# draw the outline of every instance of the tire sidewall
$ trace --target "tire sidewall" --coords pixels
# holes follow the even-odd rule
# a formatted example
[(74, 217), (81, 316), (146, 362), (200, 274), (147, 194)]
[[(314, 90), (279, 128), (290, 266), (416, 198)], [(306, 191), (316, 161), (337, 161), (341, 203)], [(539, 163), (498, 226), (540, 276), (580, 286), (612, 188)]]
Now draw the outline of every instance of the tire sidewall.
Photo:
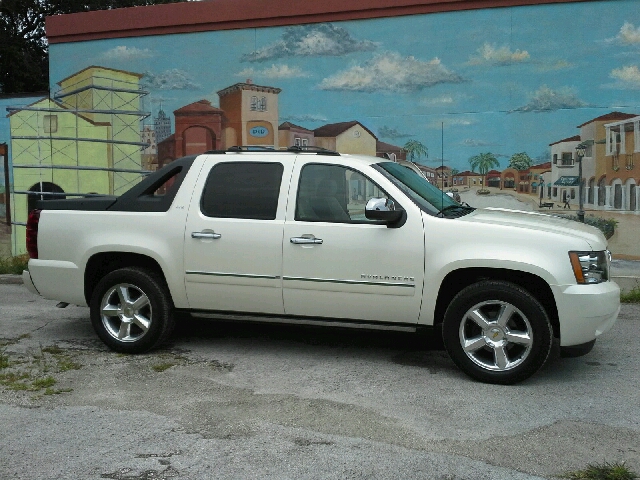
[[(102, 341), (112, 350), (123, 353), (141, 353), (150, 350), (164, 338), (166, 329), (170, 326), (171, 309), (166, 291), (159, 279), (151, 272), (143, 269), (135, 268), (123, 268), (111, 272), (103, 277), (96, 286), (91, 297), (90, 308), (90, 315), (93, 328)], [(131, 342), (123, 342), (119, 341), (109, 334), (102, 322), (101, 305), (103, 298), (107, 291), (115, 285), (123, 283), (130, 284), (141, 290), (148, 298), (151, 306), (152, 314), (150, 326), (146, 334), (138, 340)]]
[[(533, 375), (545, 363), (551, 349), (552, 337), (552, 331), (548, 317), (542, 305), (528, 292), (517, 285), (501, 281), (484, 281), (469, 286), (462, 290), (454, 297), (446, 311), (443, 323), (443, 340), (446, 348), (453, 361), (465, 373), (475, 379), (483, 382), (501, 384), (512, 384), (523, 380)], [(516, 307), (526, 316), (531, 327), (532, 339), (532, 346), (526, 359), (519, 365), (507, 371), (492, 371), (481, 367), (471, 360), (463, 350), (459, 335), (459, 328), (465, 314), (469, 309), (480, 303), (493, 300), (507, 302)]]

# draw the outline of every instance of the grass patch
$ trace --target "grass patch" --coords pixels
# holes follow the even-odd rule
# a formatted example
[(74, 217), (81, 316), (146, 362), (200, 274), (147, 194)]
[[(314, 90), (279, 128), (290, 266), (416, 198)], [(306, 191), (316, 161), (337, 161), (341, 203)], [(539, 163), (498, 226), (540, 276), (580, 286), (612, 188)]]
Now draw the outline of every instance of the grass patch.
[(586, 469), (567, 473), (560, 476), (560, 478), (575, 480), (631, 480), (638, 479), (638, 475), (626, 467), (624, 463), (604, 463), (599, 465), (588, 465)]
[[(16, 358), (11, 358), (5, 351), (0, 351), (0, 365), (5, 365), (0, 371), (0, 386), (9, 390), (18, 391), (39, 392), (39, 395), (54, 395), (72, 391), (72, 389), (53, 389), (57, 382), (55, 375), (70, 370), (76, 370), (82, 368), (81, 364), (75, 361), (75, 357), (59, 347), (55, 345), (40, 348), (38, 353), (25, 356), (16, 355)], [(40, 398), (37, 395), (34, 399)]]
[(176, 365), (176, 363), (166, 362), (164, 363), (156, 364), (152, 366), (152, 369), (157, 372), (162, 372)]
[(49, 376), (47, 377), (35, 379), (32, 383), (32, 385), (35, 389), (39, 389), (51, 387), (56, 384), (56, 380), (53, 377)]
[(23, 270), (27, 269), (27, 266), (29, 258), (30, 257), (26, 254), (14, 257), (0, 258), (0, 274), (22, 274)]
[(628, 291), (622, 291), (620, 297), (621, 303), (640, 303), (640, 286), (637, 286)]
[(10, 366), (10, 362), (8, 357), (4, 352), (0, 352), (0, 369), (4, 369), (9, 367)]

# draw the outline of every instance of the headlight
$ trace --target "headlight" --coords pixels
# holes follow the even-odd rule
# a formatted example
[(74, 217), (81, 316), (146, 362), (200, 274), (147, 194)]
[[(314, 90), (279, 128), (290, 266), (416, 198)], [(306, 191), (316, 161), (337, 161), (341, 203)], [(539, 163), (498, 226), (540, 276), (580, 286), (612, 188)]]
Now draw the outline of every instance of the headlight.
[(582, 252), (570, 251), (569, 255), (573, 271), (578, 284), (596, 284), (609, 280), (609, 269), (611, 256), (609, 250), (605, 251), (589, 252)]

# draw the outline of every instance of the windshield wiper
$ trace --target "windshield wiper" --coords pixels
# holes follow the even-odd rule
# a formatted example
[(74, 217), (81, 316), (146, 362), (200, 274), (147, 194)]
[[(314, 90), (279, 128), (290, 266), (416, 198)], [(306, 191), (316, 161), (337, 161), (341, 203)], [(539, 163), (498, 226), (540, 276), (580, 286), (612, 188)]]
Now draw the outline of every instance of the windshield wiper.
[(476, 209), (466, 204), (465, 205), (457, 204), (455, 205), (450, 205), (440, 210), (438, 216), (442, 217), (455, 218), (463, 216), (475, 210)]

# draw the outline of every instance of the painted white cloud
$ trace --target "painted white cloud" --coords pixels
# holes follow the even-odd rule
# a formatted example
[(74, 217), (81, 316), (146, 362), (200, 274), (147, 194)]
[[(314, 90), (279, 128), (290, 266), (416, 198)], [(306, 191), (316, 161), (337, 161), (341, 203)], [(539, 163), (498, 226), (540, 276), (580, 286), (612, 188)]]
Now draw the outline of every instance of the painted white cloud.
[(399, 93), (416, 92), (435, 85), (449, 83), (461, 83), (465, 81), (462, 77), (446, 68), (437, 57), (430, 61), (419, 60), (412, 56), (403, 57), (394, 51), (376, 55), (362, 65), (355, 65), (350, 68), (325, 79), (320, 83), (319, 88), (325, 90), (371, 92), (384, 91)]
[(158, 74), (147, 71), (142, 81), (143, 85), (148, 88), (154, 90), (195, 90), (200, 88), (200, 85), (193, 82), (193, 81), (187, 72), (177, 69), (170, 69)]
[(476, 123), (468, 118), (447, 117), (440, 119), (431, 122), (426, 126), (431, 129), (437, 129), (455, 127), (464, 127), (472, 125)]
[(291, 67), (287, 65), (277, 65), (273, 64), (272, 66), (264, 69), (247, 68), (237, 73), (236, 76), (247, 78), (262, 78), (275, 79), (298, 78), (309, 77), (310, 75), (297, 67)]
[(455, 103), (453, 96), (449, 95), (441, 95), (443, 96), (436, 97), (424, 98), (420, 100), (420, 104), (425, 106), (446, 105), (450, 105)]
[(346, 29), (329, 23), (305, 25), (294, 26), (285, 28), (281, 39), (272, 44), (242, 56), (240, 61), (253, 62), (262, 62), (280, 58), (295, 57), (340, 56), (355, 52), (372, 51), (377, 48), (377, 44), (367, 40), (358, 40), (352, 37)]
[(575, 68), (575, 64), (569, 62), (569, 61), (562, 59), (563, 60), (558, 60), (545, 62), (541, 62), (537, 67), (538, 70), (542, 72), (556, 71)]
[(610, 77), (618, 81), (609, 87), (624, 89), (640, 89), (640, 68), (636, 65), (628, 65), (630, 66), (625, 66), (618, 69), (615, 69), (610, 72)]
[(460, 145), (467, 147), (481, 147), (496, 146), (500, 146), (502, 145), (494, 142), (490, 142), (482, 140), (474, 139), (464, 139), (464, 140), (460, 142)]
[(177, 100), (175, 99), (177, 98), (162, 96), (164, 95), (151, 95), (148, 97), (150, 102), (155, 105), (158, 104), (166, 103)]
[(614, 37), (606, 40), (608, 42), (612, 42), (619, 43), (625, 45), (640, 45), (640, 27), (636, 28), (633, 24), (629, 22), (625, 22), (621, 28), (618, 34)]
[(154, 57), (156, 55), (148, 49), (139, 49), (135, 47), (118, 46), (103, 53), (101, 57), (106, 60), (131, 61), (141, 59)]
[(528, 61), (530, 57), (529, 53), (525, 50), (519, 50), (513, 51), (507, 46), (497, 47), (492, 44), (486, 43), (477, 50), (477, 55), (470, 55), (469, 64), (474, 65), (481, 65), (485, 64), (497, 66), (504, 66)]
[(379, 128), (378, 133), (380, 137), (393, 139), (393, 140), (413, 137), (413, 135), (401, 132), (394, 128), (389, 127), (385, 125)]
[(568, 88), (564, 88), (557, 90), (553, 90), (544, 85), (531, 95), (529, 103), (514, 110), (514, 112), (548, 112), (563, 109), (570, 109), (588, 106), (588, 104), (578, 98), (572, 90)]
[(280, 119), (284, 121), (297, 122), (320, 122), (325, 123), (329, 120), (327, 118), (321, 115), (305, 114), (301, 115), (294, 115), (284, 116)]

